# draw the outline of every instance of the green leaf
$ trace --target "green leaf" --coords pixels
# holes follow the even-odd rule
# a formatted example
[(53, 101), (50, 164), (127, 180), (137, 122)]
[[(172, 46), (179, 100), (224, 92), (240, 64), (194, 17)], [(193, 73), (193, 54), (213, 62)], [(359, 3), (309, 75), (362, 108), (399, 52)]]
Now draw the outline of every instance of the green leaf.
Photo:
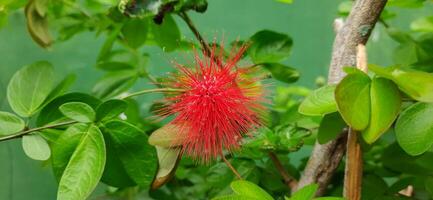
[(430, 194), (430, 197), (433, 197), (433, 178), (431, 177), (427, 177), (427, 180), (426, 178), (424, 185), (425, 183), (425, 187), (426, 191)]
[(177, 25), (174, 19), (169, 15), (168, 15), (164, 17), (163, 23), (159, 25), (152, 23), (151, 29), (154, 39), (158, 45), (163, 51), (168, 52), (175, 50), (179, 45), (181, 40), (181, 34)]
[(90, 125), (78, 144), (67, 165), (60, 180), (57, 198), (59, 200), (85, 200), (91, 193), (97, 185), (103, 173), (106, 158), (105, 147), (103, 136), (99, 129), (94, 125)]
[(89, 125), (80, 123), (71, 126), (62, 133), (59, 137), (54, 143), (52, 147), (52, 167), (55, 176), (59, 181), (72, 155), (80, 142), (81, 138), (87, 133), (89, 129)]
[(48, 28), (46, 16), (42, 15), (41, 14), (38, 10), (36, 6), (38, 5), (36, 5), (38, 1), (36, 0), (31, 0), (33, 1), (29, 1), (25, 8), (25, 13), (27, 25), (27, 28), (30, 34), (34, 41), (42, 47), (45, 48), (49, 47), (52, 43), (52, 39), (49, 33)]
[(143, 45), (146, 40), (149, 27), (149, 21), (145, 18), (146, 19), (142, 19), (136, 18), (138, 19), (131, 19), (124, 22), (121, 32), (125, 41), (128, 45), (129, 46), (133, 48), (137, 48)]
[(339, 113), (337, 112), (333, 112), (335, 113), (331, 113), (324, 116), (320, 124), (320, 126), (317, 135), (318, 142), (321, 144), (324, 144), (336, 138), (343, 130), (346, 126), (346, 124)]
[(309, 200), (313, 199), (318, 188), (318, 185), (316, 184), (311, 184), (306, 186), (294, 193), (290, 199), (291, 200)]
[(127, 70), (131, 70), (135, 68), (131, 65), (126, 63), (113, 61), (105, 61), (107, 62), (102, 62), (98, 63), (96, 67), (103, 70), (108, 71), (114, 71)]
[(143, 131), (132, 125), (126, 122), (122, 121), (113, 120), (106, 123), (105, 126), (106, 130), (109, 134), (112, 140), (117, 153), (125, 168), (130, 177), (139, 185), (144, 188), (149, 188), (151, 184), (155, 174), (157, 166), (157, 161), (155, 149), (150, 145), (146, 143), (148, 137)]
[(118, 25), (119, 26), (115, 26), (114, 30), (110, 31), (109, 35), (108, 35), (106, 40), (100, 50), (98, 56), (98, 61), (102, 61), (106, 59), (109, 55), (112, 48), (117, 38), (121, 31), (122, 26)]
[(395, 132), (397, 141), (404, 151), (413, 156), (421, 154), (430, 149), (433, 143), (433, 125), (432, 121), (433, 111), (433, 104), (427, 103), (418, 102), (409, 107), (402, 112), (399, 117), (396, 123), (395, 128)]
[(21, 116), (26, 117), (32, 116), (36, 112), (37, 112), (44, 101), (50, 93), (52, 89), (53, 85), (54, 74), (52, 65), (50, 63), (43, 61), (32, 64), (24, 67), (14, 74), (9, 83), (7, 90), (7, 96), (9, 103), (11, 107), (17, 114)]
[(59, 109), (65, 116), (71, 119), (75, 120), (79, 122), (91, 122), (95, 120), (95, 112), (92, 107), (84, 103), (80, 102), (69, 102), (60, 106)]
[(64, 94), (76, 80), (76, 75), (74, 74), (69, 74), (51, 91), (45, 100), (43, 105), (45, 105), (51, 102), (51, 101), (59, 96)]
[(251, 45), (248, 50), (248, 53), (252, 59), (254, 63), (270, 63), (279, 62), (286, 58), (290, 55), (291, 49), (293, 43), (292, 39), (288, 36), (284, 34), (279, 33), (268, 30), (263, 30), (254, 34), (250, 39)]
[(30, 135), (26, 135), (22, 137), (22, 146), (24, 151), (27, 156), (35, 160), (47, 160), (49, 159), (51, 155), (51, 151), (49, 146), (46, 140), (40, 136), (38, 132), (34, 132)]
[(390, 0), (387, 5), (388, 6), (394, 6), (406, 8), (417, 8), (422, 6), (425, 1), (426, 0)]
[(273, 197), (270, 195), (264, 190), (253, 183), (248, 181), (240, 180), (239, 180), (231, 183), (230, 185), (232, 189), (236, 194), (245, 196), (250, 197), (255, 199), (268, 200), (273, 200)]
[(374, 78), (371, 83), (370, 93), (371, 103), (371, 109), (370, 122), (368, 127), (361, 133), (365, 141), (370, 144), (377, 140), (385, 131), (387, 131), (394, 121), (399, 113), (402, 101), (401, 98), (400, 93), (397, 87), (393, 82), (383, 78)]
[(293, 0), (275, 0), (278, 2), (288, 4), (292, 4), (293, 2)]
[(126, 91), (137, 81), (137, 72), (133, 70), (120, 70), (122, 71), (117, 71), (106, 73), (106, 75), (99, 80), (95, 85), (93, 89), (93, 91), (98, 97), (103, 98), (108, 98), (113, 97)]
[(397, 84), (400, 89), (412, 98), (419, 101), (424, 102), (433, 102), (433, 74), (425, 72), (419, 71), (408, 71), (394, 68), (390, 69), (382, 68), (377, 66), (371, 65), (369, 69), (380, 76), (390, 79)]
[(152, 183), (152, 189), (156, 189), (160, 187), (170, 180), (175, 173), (176, 169), (181, 157), (180, 152), (181, 152), (181, 148), (168, 148), (157, 146), (156, 146), (158, 161), (158, 170), (155, 178)]
[(429, 17), (425, 17), (419, 18), (416, 20), (412, 22), (410, 26), (413, 31), (426, 32), (433, 32), (433, 16), (427, 16)]
[(259, 199), (244, 195), (241, 195), (233, 194), (231, 195), (222, 196), (218, 197), (212, 198), (212, 200), (259, 200)]
[(101, 121), (115, 118), (117, 117), (126, 110), (128, 105), (127, 104), (125, 101), (121, 100), (113, 99), (114, 100), (109, 100), (103, 103), (99, 106), (98, 107), (96, 111), (96, 121)]
[(365, 129), (368, 125), (370, 120), (370, 86), (371, 80), (366, 74), (362, 73), (355, 73), (351, 74), (348, 74), (337, 86), (335, 90), (335, 98), (337, 105), (337, 107), (342, 117), (347, 124), (356, 130), (361, 130)]
[(299, 78), (300, 74), (299, 73), (296, 69), (277, 63), (266, 63), (262, 65), (264, 66), (263, 67), (271, 72), (273, 78), (274, 78), (277, 80), (287, 83), (291, 83), (296, 82)]
[(362, 186), (363, 190), (361, 190), (361, 196), (366, 199), (381, 199), (380, 197), (385, 194), (386, 190), (387, 192), (388, 187), (385, 181), (380, 177), (376, 175), (372, 174), (365, 174), (362, 181)]
[(107, 184), (108, 185), (119, 188), (124, 188), (138, 185), (131, 179), (131, 178), (126, 171), (125, 167), (121, 161), (114, 145), (114, 143), (107, 132), (103, 132), (105, 142), (106, 146), (106, 155), (107, 153), (106, 163), (103, 175), (101, 179), (101, 181)]
[(314, 200), (347, 200), (345, 198), (341, 197), (321, 197), (317, 198), (314, 198)]
[(334, 93), (336, 86), (334, 85), (327, 85), (313, 91), (304, 99), (300, 105), (298, 110), (300, 114), (315, 116), (319, 116), (323, 115), (337, 111), (336, 102), (335, 103)]
[(69, 120), (60, 112), (59, 107), (65, 103), (70, 102), (81, 102), (90, 105), (95, 110), (100, 103), (101, 105), (101, 101), (94, 97), (84, 93), (69, 93), (67, 94), (66, 94), (56, 98), (45, 106), (44, 107), (40, 112), (37, 119), (36, 125), (38, 126), (42, 126), (51, 123)]
[(15, 133), (20, 131), (24, 129), (25, 127), (25, 122), (20, 118), (14, 114), (6, 112), (0, 111), (0, 135), (7, 135)]
[(149, 144), (155, 146), (168, 147), (166, 148), (175, 147), (181, 145), (184, 139), (183, 135), (179, 133), (179, 126), (174, 125), (170, 123), (169, 123), (158, 129), (151, 134), (149, 138)]

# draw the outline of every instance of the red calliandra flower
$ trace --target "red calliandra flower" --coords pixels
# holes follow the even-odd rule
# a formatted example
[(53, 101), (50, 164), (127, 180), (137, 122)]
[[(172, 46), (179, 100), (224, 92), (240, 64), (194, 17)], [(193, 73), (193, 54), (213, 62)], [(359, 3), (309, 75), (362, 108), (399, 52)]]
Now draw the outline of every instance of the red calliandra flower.
[(174, 119), (171, 123), (177, 126), (184, 139), (183, 144), (184, 153), (197, 160), (207, 162), (215, 159), (222, 154), (224, 149), (230, 152), (240, 147), (240, 141), (244, 135), (261, 125), (261, 118), (259, 113), (263, 112), (264, 108), (260, 103), (263, 96), (261, 88), (254, 79), (248, 79), (246, 74), (248, 70), (240, 69), (236, 66), (246, 49), (245, 45), (237, 50), (233, 49), (231, 55), (225, 60), (223, 56), (224, 49), (221, 46), (218, 52), (216, 46), (213, 46), (210, 55), (201, 57), (195, 52), (195, 67), (188, 67), (177, 64), (178, 74), (172, 77), (173, 80), (169, 83), (170, 87), (183, 90), (184, 92), (176, 96), (168, 97), (169, 105), (164, 112), (167, 115), (175, 115)]

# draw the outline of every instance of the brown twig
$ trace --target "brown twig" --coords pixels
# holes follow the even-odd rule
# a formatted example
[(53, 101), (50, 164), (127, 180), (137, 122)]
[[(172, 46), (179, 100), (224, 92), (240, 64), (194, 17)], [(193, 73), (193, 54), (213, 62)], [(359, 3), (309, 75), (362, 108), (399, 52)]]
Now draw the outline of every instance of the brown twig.
[(194, 35), (200, 43), (203, 51), (204, 55), (214, 60), (215, 62), (218, 66), (222, 66), (222, 62), (216, 56), (212, 54), (212, 50), (210, 46), (208, 45), (206, 41), (200, 33), (186, 12), (182, 12), (178, 14), (185, 22)]
[[(334, 42), (331, 62), (328, 77), (328, 84), (336, 84), (346, 75), (341, 67), (348, 66), (356, 66), (357, 47), (359, 43), (365, 45), (375, 25), (378, 20), (387, 0), (356, 0), (349, 15), (342, 28), (338, 31)], [(319, 186), (315, 196), (323, 195), (334, 172), (341, 160), (345, 150), (347, 134), (345, 134), (340, 137), (327, 143), (322, 145), (318, 143), (315, 144), (313, 151), (298, 185), (297, 190), (312, 183), (317, 183)]]
[[(358, 140), (359, 132), (352, 129), (350, 129), (348, 133), (348, 137), (346, 154), (346, 158), (345, 175), (343, 191), (343, 196), (350, 200), (361, 200), (361, 194), (362, 174), (363, 168), (362, 151), (361, 146)], [(367, 58), (366, 47), (362, 44), (357, 45), (357, 62), (356, 67), (362, 71), (367, 72)]]
[(274, 152), (268, 152), (269, 156), (274, 164), (278, 172), (279, 172), (283, 179), (286, 185), (292, 190), (296, 187), (298, 183), (296, 179), (288, 174), (286, 170), (277, 156)]
[(240, 174), (232, 165), (225, 157), (223, 153), (221, 153), (221, 157), (222, 159), (225, 163), (236, 176), (239, 180), (242, 180), (242, 178)]

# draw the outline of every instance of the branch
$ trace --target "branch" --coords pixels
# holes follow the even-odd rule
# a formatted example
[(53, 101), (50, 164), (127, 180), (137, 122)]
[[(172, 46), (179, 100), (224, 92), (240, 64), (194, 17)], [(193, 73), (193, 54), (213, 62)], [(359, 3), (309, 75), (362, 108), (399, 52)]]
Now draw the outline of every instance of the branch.
[[(334, 42), (332, 56), (328, 78), (328, 84), (337, 84), (345, 75), (341, 67), (348, 66), (356, 66), (357, 47), (359, 43), (365, 45), (375, 25), (378, 20), (387, 0), (356, 0), (351, 12), (343, 26), (338, 32)], [(311, 183), (317, 183), (319, 188), (316, 194), (318, 196), (324, 194), (327, 186), (344, 153), (347, 137), (345, 132), (338, 138), (322, 145), (316, 142), (313, 151), (298, 185), (297, 190)]]
[(0, 137), (0, 141), (4, 141), (16, 138), (18, 138), (36, 131), (40, 131), (46, 129), (54, 128), (62, 126), (69, 125), (76, 123), (78, 123), (75, 121), (67, 121), (69, 122), (64, 122), (56, 124), (39, 127), (31, 129), (30, 129), (16, 133), (11, 135), (7, 135), (2, 137)]
[(202, 47), (205, 56), (206, 56), (214, 60), (215, 62), (218, 66), (222, 66), (222, 62), (215, 56), (212, 54), (212, 50), (198, 30), (195, 26), (191, 19), (189, 17), (186, 12), (182, 12), (178, 14), (185, 22), (188, 26), (191, 31), (192, 31), (194, 35), (200, 43)]
[(210, 56), (211, 54), (211, 49), (202, 36), (198, 30), (195, 26), (191, 19), (189, 17), (186, 12), (182, 12), (178, 14), (185, 22), (188, 26), (191, 31), (192, 31), (194, 35), (200, 43), (206, 55)]
[(296, 187), (298, 183), (296, 179), (288, 174), (281, 162), (278, 158), (276, 154), (273, 152), (269, 152), (269, 156), (273, 162), (277, 170), (283, 178), (284, 181), (287, 186), (293, 191)]

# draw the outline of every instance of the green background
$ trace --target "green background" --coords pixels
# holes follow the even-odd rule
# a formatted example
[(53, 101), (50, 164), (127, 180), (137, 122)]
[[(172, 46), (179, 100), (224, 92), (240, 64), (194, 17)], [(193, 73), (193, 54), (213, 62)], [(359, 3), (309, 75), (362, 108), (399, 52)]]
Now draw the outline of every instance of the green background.
[[(334, 37), (332, 25), (337, 13), (338, 4), (342, 1), (334, 0), (296, 0), (290, 5), (268, 0), (210, 0), (207, 12), (203, 14), (191, 13), (191, 17), (202, 34), (210, 40), (223, 37), (227, 43), (237, 39), (245, 39), (262, 29), (268, 29), (288, 34), (293, 38), (294, 44), (291, 57), (285, 63), (299, 70), (301, 74), (301, 79), (297, 84), (309, 87), (314, 87), (314, 80), (319, 76), (326, 76)], [(82, 33), (65, 42), (57, 43), (49, 50), (45, 50), (37, 46), (31, 39), (26, 29), (23, 10), (11, 14), (7, 25), (0, 30), (0, 106), (2, 110), (9, 110), (5, 96), (7, 83), (14, 72), (23, 66), (38, 60), (47, 60), (53, 63), (60, 78), (69, 72), (77, 74), (78, 79), (73, 87), (73, 91), (91, 92), (91, 88), (103, 73), (94, 67), (99, 50), (106, 36), (95, 37), (95, 33)], [(38, 200), (55, 199), (56, 193), (56, 182), (49, 167), (49, 163), (35, 161), (26, 157), (22, 149), (20, 140), (14, 140), (0, 143), (0, 200)], [(369, 58), (371, 63), (386, 65), (392, 62), (392, 50), (396, 45), (384, 32), (381, 25), (372, 34), (369, 44)], [(150, 54), (150, 59), (149, 63), (152, 74), (160, 76), (170, 70), (170, 61), (186, 55), (182, 52), (166, 53), (156, 47), (146, 47), (142, 50)], [(403, 29), (408, 29), (408, 22), (421, 12), (427, 13), (430, 7), (414, 13), (409, 10), (398, 10), (398, 17), (389, 22)], [(178, 25), (186, 40), (194, 40), (193, 36), (185, 24), (176, 17)], [(142, 97), (141, 101), (143, 110), (149, 105), (152, 98)], [(134, 88), (141, 88), (150, 86), (145, 81), (141, 81)], [(104, 192), (101, 187), (96, 193)], [(309, 150), (305, 150), (301, 154), (305, 155)]]

